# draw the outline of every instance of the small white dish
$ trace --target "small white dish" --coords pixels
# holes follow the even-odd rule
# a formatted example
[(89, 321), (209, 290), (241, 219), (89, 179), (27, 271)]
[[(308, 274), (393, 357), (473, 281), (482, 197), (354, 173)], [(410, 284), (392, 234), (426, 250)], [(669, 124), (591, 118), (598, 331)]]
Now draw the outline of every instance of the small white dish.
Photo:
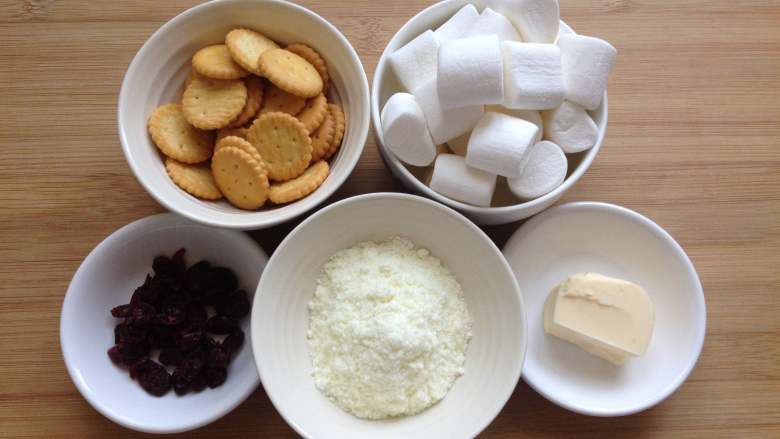
[(171, 391), (162, 397), (150, 396), (130, 377), (127, 370), (114, 364), (106, 353), (114, 343), (114, 328), (120, 321), (110, 315), (111, 308), (129, 302), (134, 289), (143, 283), (146, 274), (152, 272), (152, 259), (160, 254), (170, 256), (180, 248), (186, 248), (186, 261), (189, 266), (202, 259), (232, 269), (239, 280), (239, 286), (247, 291), (251, 300), (267, 259), (266, 254), (249, 236), (241, 232), (208, 227), (169, 213), (144, 218), (123, 227), (101, 242), (84, 260), (71, 281), (63, 303), (60, 324), (60, 342), (65, 364), (72, 380), (85, 399), (99, 412), (116, 423), (135, 430), (153, 433), (174, 433), (194, 429), (220, 418), (244, 401), (257, 387), (259, 379), (252, 356), (249, 317), (243, 318), (242, 325), (245, 335), (244, 345), (228, 366), (228, 378), (222, 386), (180, 396)]
[[(662, 228), (642, 215), (622, 207), (604, 203), (578, 202), (555, 207), (529, 220), (510, 238), (503, 251), (517, 278), (527, 306), (529, 329), (529, 346), (523, 377), (528, 384), (548, 399), (564, 408), (583, 414), (597, 416), (618, 416), (632, 414), (646, 409), (664, 400), (682, 384), (693, 368), (702, 349), (706, 323), (706, 308), (702, 288), (694, 266), (678, 243)], [(543, 331), (542, 313), (545, 301), (551, 289), (570, 275), (590, 271), (635, 282), (647, 290), (655, 305), (655, 327), (649, 347), (644, 355), (627, 361), (623, 366), (617, 367)]]
[[(404, 24), (388, 43), (377, 65), (372, 83), (371, 98), (371, 119), (378, 149), (386, 165), (391, 172), (406, 188), (438, 201), (457, 210), (479, 224), (489, 225), (509, 223), (532, 216), (551, 206), (558, 200), (581, 178), (591, 165), (599, 151), (607, 129), (608, 101), (606, 91), (601, 106), (589, 113), (598, 127), (598, 138), (595, 145), (590, 149), (580, 153), (567, 155), (569, 171), (563, 183), (551, 192), (535, 199), (523, 201), (513, 196), (503, 178), (499, 179), (491, 207), (480, 207), (460, 202), (444, 196), (433, 190), (424, 182), (430, 171), (428, 167), (424, 168), (409, 166), (400, 161), (384, 144), (380, 116), (385, 103), (395, 92), (406, 91), (400, 84), (389, 63), (389, 55), (428, 29), (435, 29), (447, 20), (464, 5), (471, 3), (481, 10), (490, 5), (490, 0), (444, 0), (424, 9)], [(561, 20), (559, 32), (570, 33), (575, 32)]]
[[(357, 53), (340, 31), (319, 15), (301, 6), (281, 0), (221, 0), (207, 2), (188, 9), (167, 22), (151, 35), (135, 56), (125, 74), (119, 96), (118, 109), (119, 136), (127, 162), (140, 183), (153, 198), (168, 209), (200, 223), (221, 227), (245, 230), (266, 228), (292, 219), (316, 207), (334, 193), (352, 172), (362, 153), (370, 126), (369, 90), (366, 75)], [(237, 209), (226, 201), (204, 201), (190, 195), (174, 184), (166, 173), (163, 158), (147, 133), (147, 120), (152, 111), (161, 104), (180, 101), (184, 81), (190, 69), (193, 53), (207, 45), (223, 42), (227, 32), (238, 27), (246, 27), (258, 30), (281, 44), (302, 42), (316, 49), (326, 61), (333, 86), (347, 118), (346, 129), (341, 149), (331, 161), (330, 175), (316, 191), (301, 200), (280, 206), (265, 206), (256, 212)]]
[[(278, 411), (297, 432), (306, 438), (471, 438), (480, 433), (497, 415), (513, 392), (520, 375), (526, 344), (525, 316), (522, 298), (511, 270), (500, 251), (484, 233), (465, 217), (441, 204), (421, 197), (395, 193), (375, 193), (350, 198), (326, 207), (309, 217), (290, 233), (273, 254), (258, 288), (252, 312), (252, 345), (263, 386)], [(473, 320), (473, 336), (469, 345), (465, 362), (465, 374), (458, 378), (443, 400), (417, 415), (381, 421), (362, 420), (342, 410), (317, 389), (311, 376), (311, 361), (306, 334), (309, 322), (308, 305), (324, 263), (337, 251), (367, 240), (383, 239), (400, 235), (410, 239), (442, 260), (457, 277), (463, 288), (469, 312)]]

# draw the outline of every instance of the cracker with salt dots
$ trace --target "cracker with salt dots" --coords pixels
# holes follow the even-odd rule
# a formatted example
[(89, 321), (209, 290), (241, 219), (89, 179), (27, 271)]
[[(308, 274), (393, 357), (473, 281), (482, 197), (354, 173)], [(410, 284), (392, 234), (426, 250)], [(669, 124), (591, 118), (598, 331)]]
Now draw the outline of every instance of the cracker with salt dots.
[(247, 89), (247, 97), (245, 105), (242, 111), (230, 124), (227, 128), (237, 128), (244, 125), (257, 115), (263, 100), (264, 88), (262, 80), (258, 77), (254, 76), (243, 78)]
[(148, 130), (153, 141), (163, 154), (180, 162), (190, 164), (200, 163), (207, 160), (211, 157), (214, 143), (213, 135), (211, 132), (198, 129), (188, 123), (179, 104), (164, 104), (153, 111), (149, 118), (148, 125)]
[(218, 44), (205, 47), (196, 52), (192, 59), (192, 67), (200, 74), (211, 78), (222, 79), (237, 79), (247, 76), (250, 72), (245, 69), (233, 60), (225, 44)]
[(312, 165), (302, 174), (294, 179), (284, 182), (270, 185), (269, 198), (274, 204), (283, 204), (298, 200), (307, 196), (315, 191), (325, 180), (329, 174), (329, 167), (327, 161), (321, 160)]
[(333, 139), (331, 143), (331, 146), (324, 156), (325, 159), (328, 159), (334, 155), (339, 149), (342, 143), (346, 125), (346, 117), (341, 107), (337, 104), (328, 104), (329, 114), (331, 114), (335, 123), (335, 130)]
[(216, 151), (211, 161), (211, 169), (217, 186), (230, 203), (239, 208), (249, 210), (257, 209), (263, 206), (268, 198), (269, 192), (269, 183), (265, 169), (247, 153), (235, 147), (224, 147)]
[(268, 172), (269, 178), (276, 181), (285, 181), (296, 177), (303, 173), (310, 163), (312, 155), (312, 142), (304, 125), (294, 117), (285, 113), (274, 112), (264, 114), (254, 121), (247, 134), (247, 138), (257, 150), (262, 158)]
[(256, 74), (260, 74), (258, 67), (258, 62), (259, 58), (265, 51), (279, 47), (276, 43), (262, 34), (253, 30), (242, 28), (232, 30), (226, 35), (225, 44), (232, 58), (245, 69)]
[(246, 135), (248, 131), (248, 128), (241, 127), (239, 128), (223, 128), (216, 131), (216, 141), (218, 142), (222, 139), (229, 136), (234, 136), (246, 139)]
[(242, 138), (234, 136), (228, 136), (218, 141), (214, 149), (215, 154), (220, 149), (226, 147), (235, 147), (247, 153), (261, 165), (264, 167), (264, 162), (254, 146), (246, 140)]
[(266, 89), (262, 108), (260, 112), (261, 115), (270, 112), (280, 112), (289, 114), (295, 116), (306, 106), (306, 99), (298, 96), (293, 95), (285, 91), (280, 89), (273, 84), (269, 84)]
[(312, 139), (312, 160), (315, 161), (322, 159), (331, 148), (332, 141), (335, 133), (335, 122), (330, 112), (327, 112), (323, 122), (317, 130), (311, 135)]
[(328, 105), (326, 97), (322, 94), (321, 94), (316, 97), (308, 100), (304, 107), (296, 117), (303, 123), (307, 130), (311, 133), (319, 127), (325, 119), (328, 109), (327, 105)]
[(166, 158), (165, 163), (166, 171), (174, 183), (182, 189), (192, 195), (201, 199), (208, 200), (216, 200), (222, 198), (222, 193), (216, 185), (210, 166), (206, 163), (196, 164), (195, 165), (182, 163), (170, 158)]
[(317, 71), (319, 73), (323, 83), (323, 94), (327, 94), (330, 82), (330, 79), (327, 64), (319, 53), (311, 47), (301, 43), (295, 43), (286, 47), (287, 50), (298, 55), (308, 61)]
[(258, 60), (258, 68), (261, 74), (279, 88), (294, 95), (306, 98), (314, 98), (323, 91), (323, 80), (313, 65), (299, 55), (283, 49), (270, 49), (263, 53)]
[(225, 127), (243, 111), (247, 97), (247, 87), (241, 79), (233, 79), (229, 80), (209, 78), (196, 73), (184, 92), (182, 99), (182, 108), (187, 121), (195, 127), (203, 129), (216, 129)]

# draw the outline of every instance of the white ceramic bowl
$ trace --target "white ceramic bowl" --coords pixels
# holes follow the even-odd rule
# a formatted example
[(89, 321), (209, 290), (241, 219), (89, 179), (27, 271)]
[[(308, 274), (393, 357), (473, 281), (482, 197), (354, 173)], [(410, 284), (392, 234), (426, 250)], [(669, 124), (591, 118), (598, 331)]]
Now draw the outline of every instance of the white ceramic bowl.
[(114, 326), (120, 322), (109, 314), (111, 308), (128, 302), (135, 288), (142, 284), (147, 273), (152, 273), (152, 258), (162, 254), (170, 256), (179, 248), (186, 247), (186, 260), (189, 265), (205, 258), (214, 264), (231, 268), (237, 275), (241, 287), (248, 292), (251, 300), (268, 256), (248, 235), (241, 232), (207, 227), (170, 213), (145, 218), (123, 227), (101, 242), (84, 260), (72, 280), (65, 297), (61, 313), (60, 338), (62, 353), (71, 378), (80, 392), (93, 407), (111, 420), (128, 428), (146, 432), (161, 433), (180, 432), (196, 428), (216, 420), (240, 404), (258, 385), (259, 379), (252, 356), (248, 317), (243, 320), (242, 327), (246, 336), (245, 343), (228, 368), (228, 378), (222, 386), (179, 397), (172, 391), (162, 397), (151, 396), (129, 377), (128, 371), (112, 363), (106, 352), (114, 343)]
[[(388, 61), (389, 55), (428, 29), (434, 29), (443, 23), (465, 4), (472, 3), (481, 11), (489, 2), (485, 0), (446, 0), (435, 4), (420, 12), (407, 22), (392, 38), (383, 52), (374, 74), (371, 97), (371, 115), (378, 148), (385, 163), (392, 173), (405, 187), (456, 209), (477, 223), (487, 225), (508, 223), (529, 217), (547, 208), (553, 204), (582, 177), (597, 155), (606, 132), (608, 107), (606, 91), (600, 107), (590, 113), (599, 129), (598, 139), (594, 147), (587, 151), (576, 154), (568, 154), (569, 171), (563, 184), (551, 192), (541, 197), (524, 202), (514, 197), (509, 190), (504, 179), (500, 177), (491, 207), (479, 207), (453, 200), (434, 191), (424, 182), (427, 168), (419, 168), (408, 166), (399, 160), (384, 144), (380, 116), (385, 103), (395, 93), (403, 90)], [(573, 32), (571, 28), (562, 21), (561, 32)]]
[[(632, 414), (648, 408), (665, 399), (681, 385), (693, 368), (702, 349), (706, 323), (706, 309), (702, 288), (695, 268), (679, 244), (662, 228), (642, 215), (622, 207), (603, 203), (581, 202), (557, 206), (529, 220), (514, 234), (503, 250), (518, 279), (527, 306), (529, 327), (529, 346), (523, 377), (537, 391), (560, 406), (584, 414), (598, 416), (616, 416)], [(650, 345), (644, 355), (627, 361), (622, 367), (616, 367), (544, 332), (542, 313), (545, 301), (551, 289), (570, 275), (585, 271), (591, 271), (632, 281), (646, 289), (655, 304), (655, 326)]]
[[(369, 115), (368, 84), (360, 59), (346, 38), (331, 24), (315, 13), (295, 4), (276, 0), (218, 0), (198, 5), (180, 14), (165, 24), (150, 37), (136, 55), (126, 72), (119, 97), (118, 120), (120, 138), (127, 161), (140, 183), (155, 199), (167, 208), (200, 223), (244, 230), (268, 227), (291, 219), (312, 209), (334, 193), (352, 172), (362, 152), (369, 129)], [(255, 212), (237, 209), (225, 201), (213, 202), (200, 200), (188, 194), (175, 185), (166, 174), (161, 156), (148, 134), (146, 125), (149, 114), (160, 104), (179, 101), (184, 80), (189, 70), (192, 55), (203, 46), (224, 41), (225, 34), (231, 29), (242, 26), (256, 29), (280, 43), (304, 42), (318, 50), (327, 62), (332, 81), (347, 117), (347, 125), (342, 147), (331, 163), (331, 174), (317, 191), (299, 201), (278, 207), (267, 207)]]
[[(512, 272), (498, 249), (482, 231), (460, 214), (431, 200), (411, 195), (391, 193), (376, 193), (346, 199), (318, 211), (292, 231), (273, 254), (259, 286), (252, 312), (252, 343), (258, 368), (265, 390), (279, 412), (298, 433), (309, 438), (459, 438), (474, 437), (494, 419), (512, 393), (521, 371), (526, 343), (525, 315), (522, 299)], [(472, 339), (468, 348), (464, 375), (459, 378), (443, 400), (418, 415), (383, 421), (361, 420), (342, 410), (319, 392), (310, 376), (311, 364), (306, 333), (308, 326), (308, 305), (323, 264), (337, 251), (367, 240), (381, 239), (401, 235), (428, 249), (453, 271), (464, 289), (467, 306), (474, 323)]]

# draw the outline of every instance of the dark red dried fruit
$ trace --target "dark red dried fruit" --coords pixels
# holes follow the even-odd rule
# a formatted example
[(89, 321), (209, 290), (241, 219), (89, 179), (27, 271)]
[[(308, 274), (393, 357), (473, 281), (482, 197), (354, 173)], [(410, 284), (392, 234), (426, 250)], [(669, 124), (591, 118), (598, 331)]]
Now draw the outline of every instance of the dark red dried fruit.
[(110, 357), (111, 361), (117, 364), (121, 365), (122, 363), (122, 359), (118, 346), (114, 345), (107, 351), (109, 357)]
[(236, 328), (236, 330), (229, 335), (223, 340), (222, 345), (224, 349), (226, 349), (229, 354), (232, 355), (238, 351), (242, 345), (244, 341), (244, 333), (240, 328)]
[(225, 382), (227, 375), (227, 370), (223, 368), (210, 368), (205, 371), (206, 382), (209, 388), (213, 388), (217, 387), (221, 385)]
[(134, 305), (142, 302), (151, 304), (156, 303), (158, 297), (160, 293), (159, 287), (153, 283), (153, 278), (147, 274), (144, 284), (137, 288), (132, 295), (130, 303)]
[(230, 361), (230, 355), (228, 351), (221, 347), (215, 347), (208, 352), (206, 360), (206, 366), (213, 368), (226, 368)]
[(125, 323), (120, 323), (115, 328), (115, 344), (126, 343), (132, 343), (130, 344), (140, 343), (146, 340), (148, 332), (148, 328), (143, 326), (132, 326)]
[(183, 360), (184, 356), (181, 351), (175, 348), (167, 348), (161, 350), (158, 358), (159, 362), (166, 366), (178, 366)]
[(138, 376), (138, 380), (142, 388), (152, 395), (155, 396), (161, 396), (167, 393), (171, 387), (171, 376), (164, 367), (152, 361), (150, 361), (145, 367), (144, 373), (143, 373)]
[(159, 326), (154, 326), (150, 332), (148, 338), (153, 348), (164, 348), (175, 347), (175, 335), (177, 328), (158, 325)]
[(193, 379), (190, 383), (190, 389), (194, 392), (199, 392), (206, 388), (207, 384), (205, 373), (201, 373), (196, 376)]
[(203, 328), (208, 318), (206, 310), (202, 304), (197, 303), (193, 303), (189, 305), (187, 315), (187, 322), (190, 327), (195, 328)]
[(206, 330), (212, 333), (217, 334), (228, 334), (234, 331), (236, 327), (235, 323), (230, 319), (227, 316), (216, 315), (210, 318), (209, 318), (206, 324)]
[(155, 307), (145, 302), (141, 302), (132, 306), (125, 323), (132, 326), (145, 326), (153, 323), (155, 316)]
[(116, 345), (121, 363), (130, 366), (140, 359), (149, 355), (150, 347), (147, 341), (145, 340), (139, 343), (120, 343)]
[(251, 306), (246, 293), (244, 290), (237, 290), (225, 296), (224, 299), (216, 301), (215, 306), (217, 313), (231, 318), (237, 320), (242, 318), (250, 313)]
[(134, 380), (138, 378), (142, 375), (146, 374), (149, 369), (154, 362), (147, 357), (143, 357), (138, 360), (130, 365), (129, 369), (130, 377)]
[(188, 381), (193, 381), (196, 376), (201, 372), (205, 365), (205, 359), (203, 353), (195, 353), (187, 357), (180, 363), (174, 371)]
[(187, 316), (183, 309), (175, 306), (168, 306), (163, 308), (161, 312), (157, 313), (155, 323), (165, 326), (174, 326), (178, 325), (182, 323), (186, 320)]
[(174, 338), (175, 344), (179, 349), (185, 352), (189, 351), (193, 349), (198, 346), (203, 339), (206, 334), (202, 330), (198, 329), (185, 329), (176, 333)]
[(181, 396), (187, 393), (190, 389), (190, 381), (186, 380), (183, 376), (174, 371), (171, 377), (172, 386), (176, 394)]
[(131, 304), (127, 304), (123, 305), (120, 305), (111, 309), (111, 315), (116, 318), (123, 318), (127, 317), (130, 313), (132, 306)]

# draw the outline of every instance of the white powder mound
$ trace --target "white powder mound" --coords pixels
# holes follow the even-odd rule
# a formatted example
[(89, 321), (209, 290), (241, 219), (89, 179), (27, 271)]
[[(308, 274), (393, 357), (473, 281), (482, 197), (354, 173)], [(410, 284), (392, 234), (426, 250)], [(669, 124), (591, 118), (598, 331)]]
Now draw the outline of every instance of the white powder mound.
[(310, 322), (308, 335), (313, 365), (313, 376), (317, 387), (339, 406), (360, 418), (377, 419), (416, 414), (442, 399), (450, 389), (455, 379), (464, 373), (465, 354), (471, 335), (471, 323), (461, 287), (454, 275), (436, 258), (407, 239), (397, 237), (386, 241), (362, 243), (337, 253), (324, 265), (314, 296), (309, 304)]

